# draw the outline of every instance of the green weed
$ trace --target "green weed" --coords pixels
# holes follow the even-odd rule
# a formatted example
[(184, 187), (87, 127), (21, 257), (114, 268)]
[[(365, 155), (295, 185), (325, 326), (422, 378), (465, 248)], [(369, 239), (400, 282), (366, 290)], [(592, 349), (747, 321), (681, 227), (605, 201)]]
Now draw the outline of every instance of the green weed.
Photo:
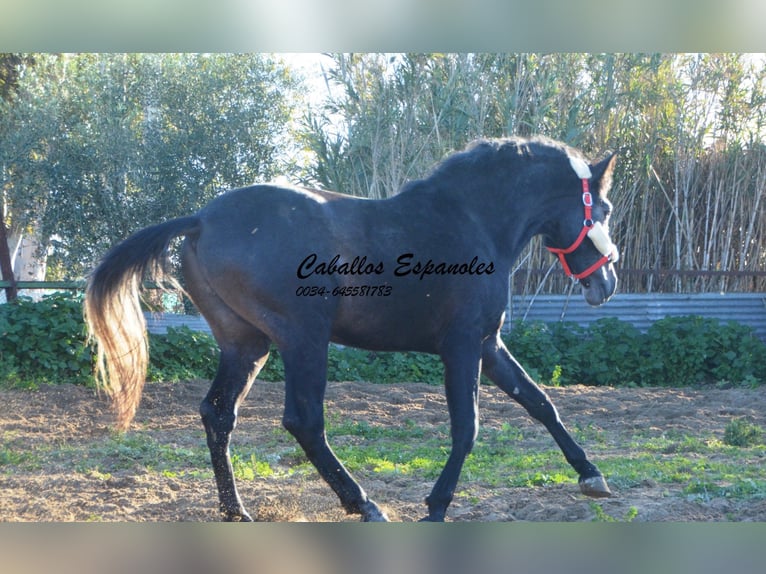
[(9, 447), (3, 446), (0, 449), (0, 468), (4, 466), (20, 466), (30, 461), (32, 457), (30, 453), (26, 452), (21, 452), (15, 449)]
[(612, 523), (617, 522), (624, 522), (628, 523), (633, 521), (638, 515), (638, 509), (634, 506), (630, 507), (622, 518), (617, 518), (610, 515), (604, 510), (601, 504), (592, 501), (589, 506), (594, 513), (595, 517), (593, 518), (593, 522), (608, 522)]
[(267, 478), (273, 476), (275, 472), (268, 462), (258, 459), (253, 452), (247, 457), (235, 453), (231, 455), (231, 459), (235, 477), (240, 480), (247, 480), (251, 481), (257, 478)]
[(748, 422), (742, 418), (734, 418), (725, 426), (724, 443), (728, 445), (740, 447), (748, 447), (757, 445), (762, 443), (763, 431), (759, 426)]

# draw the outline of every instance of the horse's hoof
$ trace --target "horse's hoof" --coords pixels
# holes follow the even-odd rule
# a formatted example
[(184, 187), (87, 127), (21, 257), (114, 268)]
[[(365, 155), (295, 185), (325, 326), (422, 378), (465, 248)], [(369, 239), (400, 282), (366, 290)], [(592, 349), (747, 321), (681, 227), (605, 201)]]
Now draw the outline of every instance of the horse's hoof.
[(243, 510), (244, 511), (234, 513), (228, 512), (223, 512), (223, 522), (253, 522), (252, 518), (247, 512)]
[(367, 514), (362, 517), (361, 522), (389, 522), (389, 519), (385, 513), (381, 512), (375, 514)]
[(382, 511), (376, 504), (372, 502), (368, 502), (362, 510), (362, 522), (389, 522), (389, 519), (385, 512)]
[(595, 498), (607, 498), (612, 496), (612, 493), (607, 484), (603, 476), (599, 475), (579, 480), (580, 491), (587, 496)]

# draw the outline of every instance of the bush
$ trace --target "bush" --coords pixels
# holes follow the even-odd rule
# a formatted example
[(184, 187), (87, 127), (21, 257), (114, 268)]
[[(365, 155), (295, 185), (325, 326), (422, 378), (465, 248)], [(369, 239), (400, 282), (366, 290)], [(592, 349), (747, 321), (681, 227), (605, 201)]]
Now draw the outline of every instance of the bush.
[(739, 382), (756, 379), (762, 380), (766, 374), (766, 345), (755, 336), (750, 328), (733, 322), (721, 324), (717, 320), (695, 316), (658, 319), (649, 329), (646, 335), (642, 360), (638, 368), (641, 382), (648, 385), (680, 386), (711, 382)]
[(39, 303), (28, 298), (20, 297), (10, 303), (0, 305), (0, 376), (10, 385), (33, 387), (40, 383), (86, 383), (92, 381), (93, 364), (92, 353), (86, 342), (86, 332), (82, 310), (82, 296), (63, 293), (45, 296)]
[(639, 368), (640, 380), (649, 384), (663, 386), (681, 386), (697, 384), (705, 380), (705, 363), (708, 352), (709, 325), (707, 320), (698, 316), (661, 319), (652, 324), (647, 333), (643, 361)]
[(766, 378), (766, 344), (755, 336), (750, 328), (737, 323), (721, 324), (715, 320), (694, 316), (661, 319), (653, 324), (646, 333), (642, 333), (630, 324), (613, 318), (597, 320), (586, 329), (575, 324), (563, 322), (547, 325), (536, 323), (516, 323), (508, 336), (504, 337), (507, 346), (533, 378), (543, 383), (601, 385), (684, 386), (706, 383), (763, 383)]
[(760, 427), (741, 418), (735, 418), (730, 421), (725, 428), (724, 439), (724, 443), (731, 446), (746, 447), (755, 446), (761, 444), (763, 431)]
[[(331, 345), (328, 351), (328, 380), (383, 383), (406, 382), (422, 382), (439, 385), (443, 379), (443, 367), (438, 357), (422, 353), (378, 353), (347, 347)], [(284, 367), (277, 348), (272, 348), (269, 360), (258, 376), (259, 379), (269, 381), (284, 381)]]
[(751, 328), (733, 321), (710, 329), (710, 337), (706, 362), (706, 367), (714, 381), (719, 382), (725, 381), (736, 382), (746, 380), (766, 380), (766, 347), (763, 342), (755, 336)]
[(155, 381), (174, 381), (198, 378), (211, 379), (215, 376), (220, 352), (213, 337), (203, 332), (191, 330), (187, 327), (170, 328), (163, 334), (150, 334), (149, 339), (150, 361), (146, 380)]
[(576, 328), (574, 324), (567, 324), (567, 327), (563, 327), (559, 324), (548, 325), (540, 322), (531, 322), (527, 323), (515, 322), (509, 334), (504, 337), (504, 342), (510, 351), (533, 379), (542, 383), (546, 383), (552, 380), (558, 368), (563, 363), (563, 358), (560, 348), (566, 347), (565, 339), (568, 335), (570, 326)]
[[(755, 336), (750, 328), (737, 323), (721, 324), (711, 319), (691, 316), (658, 320), (644, 334), (628, 323), (614, 319), (602, 319), (585, 328), (572, 323), (516, 323), (504, 339), (509, 349), (535, 380), (544, 384), (679, 386), (707, 383), (742, 384), (760, 384), (766, 380), (766, 344)], [(0, 383), (6, 386), (34, 386), (40, 383), (93, 383), (93, 350), (87, 342), (80, 295), (54, 294), (36, 302), (22, 298), (0, 307)], [(333, 381), (418, 382), (442, 384), (443, 367), (438, 357), (421, 353), (381, 353), (331, 346), (328, 355), (328, 379)], [(163, 335), (150, 335), (149, 380), (212, 379), (216, 372), (219, 354), (216, 343), (210, 335), (184, 328), (170, 329)], [(284, 366), (278, 351), (272, 348), (271, 357), (259, 375), (261, 380), (284, 381)]]
[(622, 386), (638, 383), (637, 373), (641, 360), (641, 346), (642, 336), (638, 329), (629, 323), (612, 318), (606, 318), (595, 321), (587, 329), (580, 327), (568, 328), (563, 322), (555, 332), (562, 331), (557, 338), (557, 343), (562, 350), (562, 367), (561, 384), (579, 383), (596, 386)]

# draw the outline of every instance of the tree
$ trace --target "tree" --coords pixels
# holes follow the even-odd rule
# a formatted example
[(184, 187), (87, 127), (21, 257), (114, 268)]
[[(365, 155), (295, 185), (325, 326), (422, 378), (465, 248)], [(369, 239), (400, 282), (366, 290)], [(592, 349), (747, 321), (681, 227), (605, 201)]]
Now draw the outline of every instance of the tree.
[[(25, 67), (34, 63), (32, 58), (21, 54), (9, 53), (0, 53), (0, 99), (4, 104), (0, 111), (0, 123), (2, 119), (5, 106), (11, 102), (18, 88), (19, 77)], [(4, 196), (0, 200), (0, 278), (9, 282), (9, 286), (5, 288), (6, 300), (13, 300), (17, 295), (18, 291), (15, 284), (8, 233), (6, 225), (6, 208)]]
[(294, 83), (287, 69), (273, 59), (258, 55), (81, 54), (40, 56), (35, 73), (20, 85), (20, 100), (8, 110), (9, 124), (2, 137), (3, 177), (13, 228), (21, 232), (36, 232), (44, 249), (48, 250), (52, 274), (58, 278), (82, 276), (109, 246), (141, 227), (196, 210), (209, 199), (228, 188), (272, 178), (277, 171), (291, 170), (286, 154), (280, 152), (286, 145)]
[[(612, 227), (616, 242), (622, 249), (621, 268), (641, 271), (624, 275), (621, 288), (630, 291), (755, 289), (753, 281), (700, 276), (684, 279), (687, 271), (766, 271), (766, 218), (763, 203), (766, 175), (766, 68), (765, 60), (737, 54), (654, 54), (368, 54), (336, 55), (326, 80), (338, 89), (329, 92), (325, 106), (304, 121), (304, 139), (317, 155), (309, 176), (321, 185), (356, 195), (384, 197), (395, 193), (407, 179), (422, 175), (443, 156), (477, 137), (542, 134), (568, 143), (595, 157), (610, 150), (617, 150), (619, 159), (610, 198), (614, 204)], [(534, 242), (520, 258), (520, 264), (536, 272), (552, 267), (548, 255)], [(558, 293), (570, 286), (564, 277), (549, 279), (545, 289)], [(521, 291), (539, 288), (539, 275), (521, 285)], [(671, 282), (663, 278), (665, 271), (675, 272)]]
[(15, 53), (0, 53), (0, 99), (7, 102), (12, 100), (18, 88), (19, 79), (25, 69), (34, 64), (34, 58), (28, 55)]

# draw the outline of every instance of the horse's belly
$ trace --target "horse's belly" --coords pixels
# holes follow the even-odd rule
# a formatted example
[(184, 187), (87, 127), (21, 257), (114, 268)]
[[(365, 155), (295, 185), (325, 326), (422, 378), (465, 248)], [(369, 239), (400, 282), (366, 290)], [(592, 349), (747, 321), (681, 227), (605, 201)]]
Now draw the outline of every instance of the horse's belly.
[(381, 299), (371, 299), (363, 301), (358, 300), (340, 305), (332, 326), (331, 337), (334, 342), (345, 345), (373, 350), (390, 351), (411, 351), (435, 352), (437, 335), (442, 325), (441, 318), (437, 315), (419, 310), (409, 310), (400, 308), (391, 301), (385, 301)]

